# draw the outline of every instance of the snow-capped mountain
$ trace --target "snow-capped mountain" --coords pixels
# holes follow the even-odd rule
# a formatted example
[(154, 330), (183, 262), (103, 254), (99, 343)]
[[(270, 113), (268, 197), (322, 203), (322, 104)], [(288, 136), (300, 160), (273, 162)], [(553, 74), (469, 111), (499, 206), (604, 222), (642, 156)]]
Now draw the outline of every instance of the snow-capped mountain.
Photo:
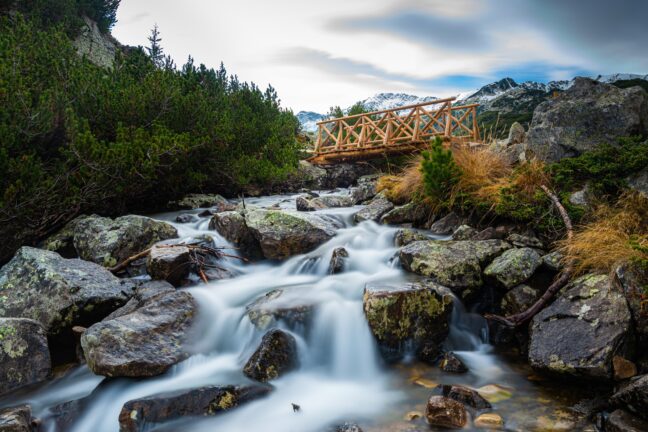
[[(478, 89), (454, 95), (457, 100), (456, 104), (465, 104), (480, 103), (480, 111), (496, 111), (501, 113), (514, 112), (532, 112), (538, 104), (550, 98), (555, 91), (563, 91), (571, 87), (574, 80), (562, 80), (545, 83), (530, 81), (519, 83), (508, 77), (486, 85)], [(428, 102), (438, 99), (438, 97), (432, 96), (421, 97), (403, 93), (380, 93), (361, 101), (367, 110), (372, 111), (384, 110), (409, 105)], [(301, 111), (297, 115), (303, 129), (308, 132), (313, 132), (317, 130), (316, 123), (326, 118), (324, 114)], [(609, 75), (600, 75), (591, 78), (601, 82), (612, 83), (622, 80), (632, 80), (637, 79), (648, 80), (648, 75), (618, 73)]]

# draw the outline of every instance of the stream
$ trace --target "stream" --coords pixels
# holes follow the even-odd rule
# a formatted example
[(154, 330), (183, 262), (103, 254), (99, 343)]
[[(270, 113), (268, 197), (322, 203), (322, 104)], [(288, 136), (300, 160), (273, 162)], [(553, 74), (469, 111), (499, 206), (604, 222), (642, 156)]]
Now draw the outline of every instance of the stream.
[[(488, 329), (482, 317), (467, 310), (456, 300), (446, 347), (454, 351), (470, 369), (466, 374), (447, 374), (436, 367), (406, 359), (395, 365), (386, 365), (382, 360), (363, 313), (362, 300), (364, 287), (369, 282), (403, 282), (414, 277), (401, 269), (393, 241), (397, 228), (369, 222), (354, 224), (351, 216), (362, 207), (328, 209), (316, 212), (338, 219), (343, 225), (335, 237), (312, 252), (294, 257), (280, 263), (264, 261), (246, 264), (234, 258), (224, 258), (222, 264), (234, 277), (204, 284), (198, 280), (188, 288), (198, 302), (200, 309), (192, 346), (193, 355), (162, 376), (144, 380), (117, 379), (109, 380), (94, 375), (84, 366), (78, 366), (28, 394), (13, 397), (12, 404), (26, 402), (32, 406), (34, 416), (43, 419), (43, 431), (58, 432), (53, 423), (47, 420), (51, 406), (92, 395), (89, 404), (69, 430), (73, 432), (114, 432), (119, 430), (118, 416), (124, 402), (156, 393), (208, 385), (247, 384), (253, 383), (242, 374), (242, 367), (260, 342), (263, 332), (257, 331), (246, 315), (246, 305), (273, 289), (285, 289), (280, 299), (287, 304), (315, 304), (315, 313), (311, 328), (283, 328), (297, 338), (300, 368), (272, 382), (275, 389), (267, 397), (253, 401), (229, 412), (212, 417), (187, 419), (149, 427), (150, 431), (216, 431), (323, 432), (333, 425), (349, 422), (358, 423), (365, 432), (431, 430), (422, 417), (408, 422), (404, 417), (410, 411), (424, 412), (427, 399), (436, 384), (460, 384), (475, 388), (494, 384), (505, 388), (504, 397), (493, 403), (493, 410), (504, 418), (507, 430), (571, 430), (560, 426), (568, 422), (573, 413), (568, 409), (582, 397), (572, 386), (551, 382), (535, 375), (521, 359), (500, 353), (488, 343)], [(168, 221), (176, 227), (182, 240), (209, 234), (217, 246), (229, 246), (223, 238), (208, 228), (209, 216), (188, 224), (174, 223), (178, 212), (154, 215), (157, 219)], [(246, 199), (246, 205), (295, 209), (295, 195)], [(329, 260), (334, 249), (343, 245), (349, 253), (343, 273), (328, 275)], [(302, 407), (298, 412), (293, 412), (292, 403)]]

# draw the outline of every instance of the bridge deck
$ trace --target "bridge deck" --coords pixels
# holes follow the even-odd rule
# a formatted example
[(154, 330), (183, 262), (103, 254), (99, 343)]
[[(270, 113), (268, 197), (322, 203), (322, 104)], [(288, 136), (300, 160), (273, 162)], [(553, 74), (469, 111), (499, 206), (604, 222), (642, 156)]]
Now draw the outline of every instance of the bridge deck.
[(480, 136), (476, 118), (478, 104), (452, 107), (452, 103), (456, 98), (447, 98), (425, 103), (366, 113), (318, 122), (318, 134), (314, 154), (308, 161), (317, 164), (326, 164), (375, 158), (387, 155), (416, 152), (426, 148), (430, 140), (437, 136), (451, 142), (480, 142)]

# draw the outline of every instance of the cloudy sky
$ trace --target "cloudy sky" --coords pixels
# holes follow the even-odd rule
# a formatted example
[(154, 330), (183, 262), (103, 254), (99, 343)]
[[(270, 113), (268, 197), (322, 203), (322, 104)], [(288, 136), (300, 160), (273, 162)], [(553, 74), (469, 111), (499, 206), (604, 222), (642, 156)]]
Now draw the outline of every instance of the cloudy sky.
[(419, 95), (447, 96), (472, 89), (509, 75), (517, 81), (532, 80), (544, 81), (615, 72), (648, 74), (648, 0), (227, 0), (122, 0), (113, 34), (124, 44), (147, 45), (147, 35), (155, 23), (159, 25), (165, 51), (181, 64), (191, 55), (198, 61), (215, 68), (223, 61), (230, 73), (236, 73), (241, 80), (253, 81), (264, 88), (269, 82), (276, 88), (285, 106), (298, 110), (325, 112), (331, 104), (345, 106), (379, 92), (404, 92)]

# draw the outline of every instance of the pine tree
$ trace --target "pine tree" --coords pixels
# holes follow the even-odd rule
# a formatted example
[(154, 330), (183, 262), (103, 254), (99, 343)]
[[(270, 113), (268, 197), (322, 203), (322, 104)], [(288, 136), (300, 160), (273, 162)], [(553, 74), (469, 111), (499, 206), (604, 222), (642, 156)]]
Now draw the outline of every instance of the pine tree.
[(151, 31), (151, 34), (148, 38), (150, 46), (146, 48), (150, 58), (157, 67), (161, 68), (165, 66), (165, 56), (161, 45), (162, 39), (161, 40), (159, 29), (156, 23)]
[(444, 148), (442, 139), (438, 137), (432, 142), (430, 150), (422, 152), (421, 172), (423, 176), (423, 182), (426, 195), (441, 204), (447, 199), (450, 194), (452, 188), (456, 183), (461, 175), (461, 171), (455, 162), (451, 151)]

